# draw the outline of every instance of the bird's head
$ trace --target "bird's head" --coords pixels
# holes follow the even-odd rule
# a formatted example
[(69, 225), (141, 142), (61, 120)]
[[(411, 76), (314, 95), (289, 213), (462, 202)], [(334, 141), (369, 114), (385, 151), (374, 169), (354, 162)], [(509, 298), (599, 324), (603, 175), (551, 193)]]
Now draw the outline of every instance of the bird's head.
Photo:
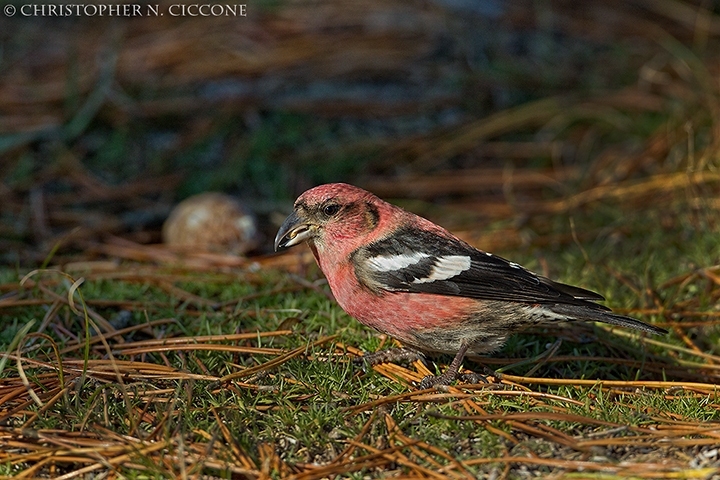
[(387, 204), (369, 192), (351, 185), (340, 183), (317, 186), (303, 193), (295, 202), (294, 209), (281, 226), (275, 238), (274, 246), (276, 250), (293, 246), (306, 241), (321, 249), (329, 242), (336, 244), (340, 242), (350, 244), (360, 240), (375, 229), (380, 221), (379, 206)]

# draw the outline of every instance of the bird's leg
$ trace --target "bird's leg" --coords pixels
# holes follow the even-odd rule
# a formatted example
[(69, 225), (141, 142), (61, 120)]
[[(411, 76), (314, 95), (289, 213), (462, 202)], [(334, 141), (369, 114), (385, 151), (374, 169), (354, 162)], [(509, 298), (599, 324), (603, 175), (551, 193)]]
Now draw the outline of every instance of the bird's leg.
[(458, 352), (444, 373), (440, 375), (430, 375), (423, 378), (419, 385), (420, 389), (426, 389), (438, 385), (448, 385), (458, 378), (459, 374), (458, 370), (462, 362), (469, 347), (469, 345), (462, 343)]
[(371, 366), (389, 362), (395, 362), (410, 363), (419, 359), (424, 361), (425, 359), (424, 355), (419, 351), (408, 348), (389, 348), (391, 349), (383, 350), (378, 352), (366, 354), (354, 360), (358, 363), (360, 363), (364, 366)]

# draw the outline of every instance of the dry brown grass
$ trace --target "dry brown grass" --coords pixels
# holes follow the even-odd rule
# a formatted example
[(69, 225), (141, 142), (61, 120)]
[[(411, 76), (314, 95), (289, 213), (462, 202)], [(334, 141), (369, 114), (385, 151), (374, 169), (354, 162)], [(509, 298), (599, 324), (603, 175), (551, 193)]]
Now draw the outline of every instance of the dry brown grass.
[[(347, 417), (371, 413), (356, 436), (343, 440), (344, 450), (320, 463), (288, 463), (279, 444), (258, 443), (251, 451), (236, 442), (237, 431), (224, 420), (232, 409), (249, 407), (225, 403), (221, 410), (211, 406), (205, 413), (214, 417), (214, 428), (169, 434), (162, 426), (174, 422), (179, 394), (193, 396), (190, 385), (203, 384), (211, 398), (225, 391), (279, 391), (277, 387), (263, 385), (262, 377), (269, 375), (296, 384), (283, 365), (298, 355), (314, 362), (328, 360), (308, 352), (334, 344), (333, 362), (350, 361), (362, 352), (327, 336), (293, 349), (252, 346), (256, 340), (298, 335), (290, 330), (282, 330), (127, 341), (137, 332), (155, 333), (177, 319), (158, 319), (116, 330), (94, 307), (143, 308), (152, 313), (159, 300), (145, 301), (142, 307), (122, 300), (88, 300), (84, 310), (97, 334), (59, 346), (43, 329), (50, 327), (64, 310), (81, 306), (54, 291), (59, 282), (36, 275), (25, 280), (25, 287), (38, 293), (31, 298), (25, 293), (5, 294), (0, 307), (5, 312), (43, 303), (49, 312), (41, 328), (25, 336), (21, 346), (7, 353), (6, 376), (0, 380), (0, 408), (1, 436), (0, 461), (21, 477), (79, 478), (95, 471), (113, 479), (132, 468), (153, 475), (194, 476), (215, 471), (247, 478), (324, 478), (358, 472), (393, 471), (424, 478), (472, 478), (476, 467), (489, 462), (505, 474), (552, 466), (552, 471), (603, 472), (621, 477), (660, 478), (704, 478), (719, 471), (711, 454), (720, 440), (720, 422), (688, 419), (679, 411), (645, 408), (641, 426), (601, 419), (608, 402), (631, 409), (636, 400), (653, 396), (672, 405), (693, 398), (707, 411), (719, 411), (720, 357), (702, 351), (685, 333), (697, 327), (716, 328), (720, 319), (698, 305), (677, 305), (683, 315), (667, 310), (666, 318), (684, 318), (663, 323), (687, 342), (685, 347), (663, 339), (642, 338), (641, 343), (659, 347), (668, 354), (648, 356), (643, 362), (617, 357), (567, 357), (550, 352), (536, 361), (539, 366), (555, 362), (591, 361), (600, 364), (625, 364), (670, 377), (672, 381), (642, 380), (633, 381), (530, 377), (504, 374), (486, 383), (417, 391), (412, 386), (430, 372), (421, 361), (408, 367), (392, 364), (376, 365), (373, 370), (400, 386), (400, 394), (377, 395), (369, 402), (355, 404), (349, 391), (350, 405), (343, 408)], [(391, 411), (399, 404), (415, 405), (426, 415), (458, 424), (469, 422), (505, 440), (505, 454), (488, 458), (463, 458), (404, 431)], [(202, 270), (169, 273), (167, 267), (133, 263), (117, 265), (85, 264), (84, 281), (153, 282), (161, 286), (169, 306), (187, 303), (232, 313), (242, 301), (214, 302), (183, 291), (176, 282), (202, 283)], [(203, 350), (233, 353), (231, 372), (218, 376), (197, 360), (194, 368), (181, 367), (164, 355), (192, 355)], [(88, 414), (70, 430), (63, 429), (62, 413), (84, 388), (98, 392), (81, 410)], [(666, 283), (666, 288), (697, 278), (707, 278), (713, 295), (720, 295), (718, 267), (679, 276)], [(516, 398), (530, 411), (498, 411), (489, 399)], [(530, 449), (519, 455), (532, 438), (553, 447), (553, 458)], [(114, 402), (125, 403), (128, 415), (123, 421), (125, 433), (117, 433)], [(287, 264), (291, 255), (263, 260), (263, 268), (276, 268), (276, 263)], [(37, 428), (37, 422), (57, 416), (60, 428)], [(237, 277), (230, 272), (213, 277), (211, 282), (235, 282)], [(495, 367), (514, 363), (515, 359), (491, 358), (487, 362)], [(547, 387), (576, 390), (580, 396), (552, 393)], [(575, 412), (593, 398), (598, 402), (584, 415)], [(432, 406), (450, 406), (456, 413), (449, 416)], [(256, 406), (269, 414), (281, 406)], [(0, 291), (12, 292), (16, 285), (0, 285)], [(315, 402), (311, 386), (304, 401)], [(623, 455), (608, 452), (632, 451), (623, 462)], [(301, 264), (309, 259), (294, 257), (292, 261)], [(257, 358), (270, 358), (246, 368)], [(692, 315), (700, 322), (685, 322)], [(165, 365), (150, 359), (165, 359)], [(300, 284), (298, 288), (316, 288)]]

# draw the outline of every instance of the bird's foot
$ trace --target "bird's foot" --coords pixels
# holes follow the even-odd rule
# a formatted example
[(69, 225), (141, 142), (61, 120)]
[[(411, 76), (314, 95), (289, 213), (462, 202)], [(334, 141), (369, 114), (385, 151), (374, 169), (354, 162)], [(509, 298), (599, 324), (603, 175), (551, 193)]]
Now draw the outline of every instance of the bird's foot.
[(354, 363), (361, 365), (363, 370), (367, 370), (367, 367), (384, 363), (393, 362), (410, 363), (418, 359), (425, 360), (425, 356), (421, 352), (407, 348), (393, 348), (373, 353), (369, 353), (354, 359)]
[(457, 371), (453, 372), (448, 368), (442, 375), (431, 375), (424, 377), (418, 385), (420, 389), (425, 389), (432, 388), (436, 386), (448, 386), (457, 380), (470, 384), (489, 383), (486, 376), (475, 373), (458, 373)]
[(424, 377), (421, 381), (418, 386), (421, 389), (427, 389), (432, 388), (436, 386), (449, 386), (452, 382), (458, 378), (458, 372), (449, 372), (447, 369), (443, 374), (439, 375), (429, 375)]
[(459, 374), (458, 378), (465, 383), (470, 384), (490, 383), (486, 375), (479, 374), (474, 372), (469, 373), (463, 373)]

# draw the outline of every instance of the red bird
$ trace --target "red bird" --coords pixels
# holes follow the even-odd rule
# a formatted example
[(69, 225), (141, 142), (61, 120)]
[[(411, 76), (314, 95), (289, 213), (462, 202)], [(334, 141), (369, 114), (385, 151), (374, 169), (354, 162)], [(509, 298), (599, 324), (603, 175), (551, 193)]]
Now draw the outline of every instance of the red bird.
[(596, 321), (633, 328), (655, 334), (668, 333), (662, 329), (625, 316), (614, 314), (608, 308), (593, 302), (605, 299), (601, 295), (584, 289), (552, 281), (505, 259), (477, 249), (432, 222), (384, 201), (367, 191), (347, 184), (338, 183), (318, 186), (303, 193), (294, 203), (294, 210), (279, 229), (274, 242), (275, 251), (307, 241), (338, 303), (347, 313), (361, 322), (393, 337), (412, 348), (425, 352), (455, 354), (453, 361), (443, 375), (426, 377), (420, 384), (424, 388), (437, 384), (448, 384), (455, 380), (466, 353), (483, 354), (494, 351), (502, 345), (508, 336), (530, 325), (576, 320), (592, 322)]

